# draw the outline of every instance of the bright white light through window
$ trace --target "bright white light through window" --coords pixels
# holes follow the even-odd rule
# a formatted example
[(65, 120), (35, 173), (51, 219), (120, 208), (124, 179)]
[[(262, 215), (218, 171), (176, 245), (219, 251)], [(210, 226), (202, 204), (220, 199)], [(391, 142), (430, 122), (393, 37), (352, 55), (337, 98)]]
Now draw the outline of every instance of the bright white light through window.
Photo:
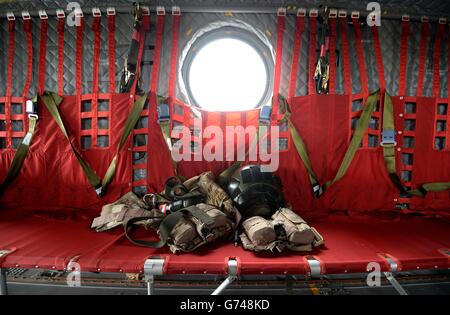
[(264, 61), (258, 52), (250, 45), (240, 40), (229, 38), (225, 38), (213, 41), (202, 47), (193, 60), (188, 74), (190, 90), (197, 104), (206, 110), (217, 111), (239, 111), (252, 109), (258, 106), (265, 96), (268, 78), (268, 74)]

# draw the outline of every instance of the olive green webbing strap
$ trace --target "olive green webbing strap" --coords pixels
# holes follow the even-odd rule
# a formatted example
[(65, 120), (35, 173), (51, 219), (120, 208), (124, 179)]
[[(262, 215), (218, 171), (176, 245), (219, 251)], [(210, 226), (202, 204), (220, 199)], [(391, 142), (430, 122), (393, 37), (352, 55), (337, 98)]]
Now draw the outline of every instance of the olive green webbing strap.
[[(176, 177), (182, 181), (186, 180), (178, 173), (178, 163), (173, 159), (172, 154), (173, 145), (172, 144), (171, 127), (171, 123), (170, 118), (169, 120), (158, 122), (159, 125), (165, 142), (169, 151), (169, 153), (171, 156), (173, 169)], [(162, 103), (166, 101), (162, 96), (157, 96), (157, 106)]]
[(73, 151), (88, 180), (98, 195), (102, 195), (114, 177), (116, 170), (118, 157), (141, 114), (146, 102), (148, 94), (143, 95), (136, 101), (132, 110), (128, 118), (124, 128), (117, 153), (113, 159), (102, 181), (95, 172), (83, 158), (70, 140), (69, 136), (61, 117), (58, 108), (58, 106), (62, 103), (63, 99), (55, 93), (50, 93), (46, 92), (40, 97), (68, 141)]
[(408, 194), (405, 189), (397, 173), (396, 162), (396, 152), (395, 133), (394, 110), (392, 100), (386, 92), (385, 94), (383, 110), (383, 139), (385, 134), (391, 133), (392, 137), (391, 141), (387, 143), (382, 142), (383, 151), (385, 163), (389, 176), (392, 182), (399, 191), (403, 194)]
[(308, 173), (311, 185), (313, 189), (314, 194), (319, 197), (322, 193), (320, 184), (314, 171), (310, 160), (306, 146), (298, 131), (293, 123), (291, 119), (291, 114), (286, 106), (285, 117), (283, 118), (287, 121), (291, 136), (292, 139), (297, 152), (303, 163)]
[(129, 115), (124, 127), (119, 145), (117, 152), (112, 161), (103, 179), (102, 184), (102, 193), (106, 191), (106, 189), (109, 185), (113, 179), (116, 172), (117, 164), (118, 159), (119, 155), (136, 125), (140, 118), (148, 98), (148, 94), (146, 93), (138, 98), (135, 102), (133, 107)]
[(75, 147), (70, 139), (66, 129), (59, 112), (58, 107), (62, 102), (63, 98), (58, 95), (54, 93), (49, 93), (45, 92), (41, 97), (42, 102), (43, 102), (59, 127), (69, 143), (75, 155), (87, 178), (90, 183), (96, 190), (101, 188), (101, 180), (88, 164), (82, 157)]
[(327, 189), (343, 178), (347, 172), (354, 158), (357, 151), (360, 147), (363, 139), (369, 126), (369, 123), (373, 113), (380, 98), (380, 92), (378, 91), (368, 97), (362, 113), (355, 130), (350, 144), (344, 158), (338, 171), (333, 181), (327, 182), (324, 187)]
[[(380, 92), (378, 91), (368, 97), (367, 101), (354, 133), (352, 140), (350, 144), (336, 176), (333, 181), (327, 182), (323, 188), (327, 189), (343, 178), (347, 172), (354, 158), (356, 153), (360, 146), (363, 138), (368, 128), (370, 120), (378, 102), (380, 97)], [(306, 146), (299, 133), (292, 121), (290, 112), (286, 101), (282, 98), (285, 114), (284, 120), (288, 122), (291, 136), (298, 154), (308, 172), (311, 184), (314, 192), (317, 197), (321, 196), (323, 192), (312, 166)], [(238, 169), (242, 163), (237, 162), (230, 168), (226, 170), (219, 178), (224, 174), (228, 176), (233, 173), (232, 169)]]
[[(429, 192), (441, 192), (445, 191), (450, 190), (450, 183), (432, 183), (423, 185), (420, 189), (408, 191), (407, 192), (402, 183), (402, 182), (397, 173), (396, 164), (396, 155), (395, 143), (383, 144), (384, 158), (385, 162), (388, 172), (393, 184), (397, 187), (402, 194), (415, 196), (419, 197), (423, 197)], [(391, 98), (386, 92), (384, 101), (383, 120), (383, 132), (388, 132), (395, 134), (394, 112), (393, 103)]]
[(158, 249), (165, 246), (173, 230), (176, 226), (185, 216), (190, 215), (194, 217), (200, 221), (203, 225), (208, 226), (213, 224), (214, 220), (202, 210), (195, 206), (192, 206), (185, 209), (176, 212), (169, 215), (163, 219), (161, 223), (158, 231), (160, 240), (155, 242), (134, 239), (130, 234), (131, 227), (136, 223), (153, 219), (159, 219), (152, 217), (134, 218), (124, 223), (125, 235), (131, 243), (140, 246), (154, 248)]
[[(291, 119), (291, 114), (286, 99), (279, 95), (280, 105), (281, 110), (285, 113), (282, 121), (287, 121), (292, 139), (293, 139), (296, 150), (306, 168), (308, 172), (311, 184), (313, 188), (313, 192), (319, 196), (321, 193), (321, 188), (311, 164), (307, 151), (305, 144), (294, 125)], [(219, 175), (218, 179), (221, 184), (225, 183), (229, 180), (236, 170), (237, 170), (243, 165), (243, 161), (238, 161)], [(257, 145), (259, 141), (259, 127), (257, 135), (251, 147), (251, 148)]]
[(14, 156), (13, 160), (6, 176), (3, 182), (0, 186), (0, 198), (4, 193), (8, 187), (18, 176), (21, 170), (25, 160), (28, 154), (32, 141), (33, 137), (35, 133), (38, 119), (37, 116), (29, 116), (29, 129), (26, 135), (22, 141)]

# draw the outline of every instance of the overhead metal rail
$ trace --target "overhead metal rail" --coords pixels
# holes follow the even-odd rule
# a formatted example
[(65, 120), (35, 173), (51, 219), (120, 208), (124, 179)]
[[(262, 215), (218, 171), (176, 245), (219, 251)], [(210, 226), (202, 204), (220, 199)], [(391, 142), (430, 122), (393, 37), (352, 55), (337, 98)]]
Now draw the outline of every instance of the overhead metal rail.
[[(181, 9), (182, 13), (203, 13), (244, 14), (278, 14), (280, 7), (265, 6), (261, 7), (247, 7), (241, 6), (237, 7), (215, 6), (182, 6)], [(450, 15), (443, 15), (439, 16), (435, 15), (418, 15), (410, 14), (409, 17), (410, 21), (419, 22), (425, 17), (431, 22), (438, 22), (445, 18), (450, 21)], [(406, 15), (398, 12), (390, 13), (388, 9), (383, 9), (381, 16), (382, 19), (389, 20), (400, 20)], [(171, 12), (175, 10), (180, 10), (180, 7), (176, 6), (171, 7), (169, 6), (144, 6), (152, 13), (157, 13), (163, 11)], [(306, 6), (299, 8), (292, 6), (285, 6), (286, 10), (286, 15), (298, 15), (300, 10), (305, 10), (309, 11), (318, 9), (317, 7), (309, 6), (311, 7)], [(114, 6), (115, 12), (119, 14), (132, 14), (134, 9), (132, 5), (127, 6)], [(42, 17), (42, 12), (45, 10), (35, 11), (20, 11), (12, 10), (7, 13), (12, 13), (17, 16), (21, 16), (23, 12), (27, 12), (30, 17)], [(71, 11), (60, 9), (45, 9), (46, 15), (49, 16), (58, 16), (62, 12), (69, 14)], [(372, 11), (359, 10), (360, 17), (367, 17)], [(82, 7), (82, 12), (91, 12), (99, 7)], [(331, 7), (334, 9), (341, 10), (345, 10), (350, 13), (354, 11), (348, 8), (338, 7)], [(100, 7), (101, 11), (106, 13), (110, 7)], [(6, 17), (6, 13), (2, 14)]]

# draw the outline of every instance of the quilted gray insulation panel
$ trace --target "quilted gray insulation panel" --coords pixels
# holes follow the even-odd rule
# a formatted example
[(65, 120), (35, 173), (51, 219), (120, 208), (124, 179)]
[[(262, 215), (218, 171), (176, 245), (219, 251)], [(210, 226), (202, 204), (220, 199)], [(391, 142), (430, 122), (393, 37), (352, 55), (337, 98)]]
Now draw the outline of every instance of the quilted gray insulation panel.
[[(222, 13), (187, 13), (182, 16), (180, 34), (180, 50), (182, 50), (192, 35), (212, 22), (225, 21), (232, 18), (242, 20), (264, 33), (273, 46), (276, 41), (277, 18), (275, 14), (235, 14), (231, 17)], [(380, 30), (380, 35), (388, 90), (392, 95), (397, 95), (400, 51), (401, 22), (397, 20), (383, 20)], [(21, 95), (25, 80), (27, 63), (27, 47), (21, 19), (17, 19), (13, 79), (13, 95)], [(122, 13), (117, 15), (116, 32), (117, 80), (119, 80), (122, 65), (129, 46), (132, 30), (132, 19), (130, 14)], [(411, 22), (412, 35), (409, 44), (408, 72), (407, 87), (409, 95), (416, 95), (420, 32), (420, 23)], [(51, 17), (49, 25), (46, 90), (57, 90), (57, 40), (56, 19)], [(65, 55), (65, 94), (73, 94), (75, 90), (75, 28), (66, 26)], [(283, 94), (287, 94), (295, 27), (295, 16), (289, 15), (287, 19), (284, 47), (281, 90)], [(84, 54), (83, 89), (86, 93), (91, 91), (92, 78), (93, 33), (90, 27), (93, 18), (87, 16), (84, 40)], [(164, 41), (162, 56), (163, 60), (158, 94), (166, 95), (168, 88), (168, 78), (172, 28), (172, 17), (168, 15), (165, 22)], [(367, 26), (363, 26), (363, 43), (368, 70), (369, 90), (378, 89), (377, 71), (372, 38), (370, 30)], [(309, 25), (303, 35), (297, 91), (297, 95), (306, 95), (307, 89), (309, 54)], [(8, 46), (8, 23), (3, 17), (0, 21), (0, 81), (0, 96), (5, 94), (6, 71)], [(102, 20), (102, 44), (100, 66), (100, 91), (108, 91), (109, 76), (108, 71), (107, 28), (106, 16)], [(425, 95), (431, 96), (433, 77), (433, 52), (436, 24), (432, 23), (432, 32), (427, 54), (425, 85)], [(34, 73), (31, 94), (36, 94), (40, 24), (38, 18), (33, 18)], [(154, 42), (154, 27), (147, 38), (147, 45), (144, 57), (143, 76), (143, 85), (146, 90), (150, 79), (150, 65), (153, 55), (149, 47)], [(442, 46), (441, 63), (441, 97), (447, 97), (448, 67), (447, 40)], [(352, 62), (353, 93), (360, 91), (358, 62)], [(348, 33), (350, 44), (351, 61), (356, 60), (356, 54), (353, 27), (349, 24)], [(342, 61), (337, 68), (338, 93), (343, 93), (343, 80)], [(56, 7), (55, 1), (36, 1), (33, 7)], [(179, 98), (186, 100), (178, 88)], [(118, 2), (124, 5), (127, 1)]]

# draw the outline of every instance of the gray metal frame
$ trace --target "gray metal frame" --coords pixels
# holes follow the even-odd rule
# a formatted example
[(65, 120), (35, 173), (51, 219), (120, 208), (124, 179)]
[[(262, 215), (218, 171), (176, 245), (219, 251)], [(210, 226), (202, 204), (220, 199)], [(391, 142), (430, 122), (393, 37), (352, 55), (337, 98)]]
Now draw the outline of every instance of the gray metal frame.
[[(388, 278), (382, 281), (380, 287), (369, 287), (366, 283), (367, 274), (321, 275), (314, 279), (311, 274), (303, 275), (242, 275), (237, 278), (236, 261), (230, 260), (228, 276), (208, 275), (163, 275), (164, 261), (158, 258), (146, 261), (146, 269), (142, 281), (139, 275), (128, 275), (113, 273), (83, 273), (81, 278), (85, 279), (82, 287), (68, 287), (65, 282), (67, 273), (63, 272), (39, 270), (9, 270), (8, 275), (9, 279), (8, 288), (11, 294), (142, 294), (158, 295), (163, 294), (180, 294), (207, 295), (214, 291), (218, 294), (233, 295), (302, 294), (318, 294), (331, 295), (354, 294), (438, 294), (450, 294), (450, 270), (427, 270), (397, 273), (394, 283)], [(393, 274), (391, 270), (387, 275)]]

